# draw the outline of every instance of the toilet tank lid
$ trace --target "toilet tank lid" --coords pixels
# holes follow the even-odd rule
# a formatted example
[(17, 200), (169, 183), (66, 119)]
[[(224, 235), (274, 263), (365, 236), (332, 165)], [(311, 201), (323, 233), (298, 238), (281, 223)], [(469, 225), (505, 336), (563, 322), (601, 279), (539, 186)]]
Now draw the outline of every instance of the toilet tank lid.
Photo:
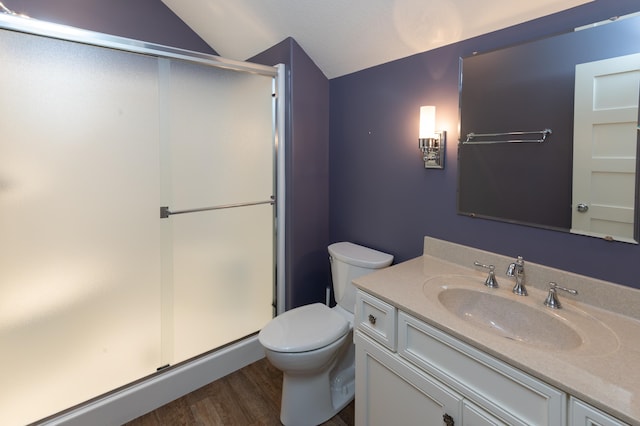
[(349, 242), (339, 242), (329, 245), (328, 250), (331, 256), (349, 264), (356, 266), (373, 269), (379, 269), (390, 265), (393, 260), (393, 256), (389, 254), (372, 249)]

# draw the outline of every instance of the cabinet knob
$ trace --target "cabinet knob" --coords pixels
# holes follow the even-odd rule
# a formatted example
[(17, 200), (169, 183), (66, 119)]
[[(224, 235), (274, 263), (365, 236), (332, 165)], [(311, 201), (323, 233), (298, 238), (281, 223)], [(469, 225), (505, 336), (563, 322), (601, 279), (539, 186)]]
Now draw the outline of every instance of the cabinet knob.
[(449, 415), (445, 413), (443, 416), (443, 420), (445, 425), (448, 426), (454, 426), (454, 419)]
[(369, 314), (368, 319), (371, 324), (374, 325), (376, 324), (377, 318), (371, 314)]

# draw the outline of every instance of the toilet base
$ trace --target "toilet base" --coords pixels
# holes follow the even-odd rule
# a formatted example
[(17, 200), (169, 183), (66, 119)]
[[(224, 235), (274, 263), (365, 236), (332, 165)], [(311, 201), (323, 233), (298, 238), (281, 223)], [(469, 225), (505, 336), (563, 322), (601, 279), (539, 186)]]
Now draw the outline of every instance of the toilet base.
[(355, 392), (355, 368), (352, 366), (332, 377), (328, 372), (313, 377), (284, 374), (283, 378), (282, 401), (280, 419), (284, 425), (309, 426), (317, 425), (326, 421), (335, 415), (353, 400)]
[(319, 351), (312, 351), (303, 355), (299, 354), (276, 353), (271, 351), (266, 351), (267, 357), (275, 367), (283, 371), (283, 381), (280, 420), (285, 426), (298, 426), (317, 425), (331, 418), (353, 400), (355, 392), (355, 346), (353, 342), (352, 331), (350, 331), (337, 341)]

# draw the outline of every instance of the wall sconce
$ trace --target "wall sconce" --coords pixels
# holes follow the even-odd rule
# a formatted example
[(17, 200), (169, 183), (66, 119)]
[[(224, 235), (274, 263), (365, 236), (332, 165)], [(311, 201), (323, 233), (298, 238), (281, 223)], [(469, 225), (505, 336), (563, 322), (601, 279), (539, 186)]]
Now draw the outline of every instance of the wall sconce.
[(430, 168), (443, 169), (444, 165), (446, 138), (446, 131), (435, 131), (435, 122), (436, 106), (420, 106), (419, 149), (422, 151), (425, 168)]

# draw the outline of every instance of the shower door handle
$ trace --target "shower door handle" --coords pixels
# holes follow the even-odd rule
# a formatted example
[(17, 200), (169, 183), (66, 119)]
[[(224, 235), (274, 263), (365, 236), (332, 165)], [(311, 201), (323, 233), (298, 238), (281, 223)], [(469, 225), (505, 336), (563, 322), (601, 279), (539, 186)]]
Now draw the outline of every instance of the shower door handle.
[(171, 211), (168, 206), (164, 206), (160, 207), (160, 218), (162, 219), (167, 218), (172, 215), (199, 212), (217, 210), (240, 207), (260, 205), (265, 204), (269, 204), (274, 205), (276, 201), (275, 196), (271, 196), (270, 200), (251, 202), (230, 204), (207, 207), (183, 210)]

